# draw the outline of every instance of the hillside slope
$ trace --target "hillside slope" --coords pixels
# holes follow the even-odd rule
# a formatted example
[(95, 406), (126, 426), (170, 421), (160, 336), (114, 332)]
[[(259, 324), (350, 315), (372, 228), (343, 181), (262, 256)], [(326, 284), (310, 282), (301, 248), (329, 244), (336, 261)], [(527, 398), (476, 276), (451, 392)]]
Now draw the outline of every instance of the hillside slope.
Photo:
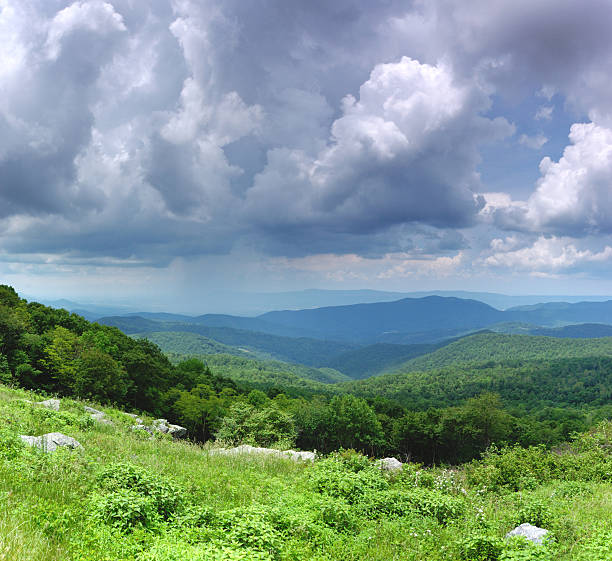
[[(196, 445), (132, 430), (134, 420), (118, 410), (103, 408), (113, 425), (94, 422), (80, 401), (62, 400), (59, 412), (32, 405), (43, 397), (0, 386), (0, 540), (3, 561), (277, 561), (302, 559), (384, 561), (397, 558), (405, 561), (474, 559), (472, 553), (485, 547), (499, 559), (554, 559), (558, 561), (606, 561), (610, 558), (612, 533), (606, 524), (612, 514), (612, 485), (605, 475), (612, 472), (612, 427), (607, 423), (554, 454), (538, 448), (491, 453), (483, 460), (453, 471), (405, 464), (401, 476), (389, 477), (367, 458), (350, 453), (317, 460), (313, 464), (257, 454), (223, 455)], [(82, 447), (46, 453), (24, 445), (19, 434), (39, 435), (58, 430), (76, 439)], [(543, 525), (555, 539), (537, 549), (524, 542), (505, 542), (503, 536), (521, 522)]]
[(357, 344), (300, 337), (284, 337), (271, 334), (228, 327), (212, 327), (191, 323), (152, 321), (137, 317), (128, 318), (124, 317), (109, 317), (98, 320), (100, 324), (118, 327), (126, 334), (144, 334), (156, 332), (183, 332), (194, 333), (232, 347), (237, 347), (268, 356), (281, 361), (303, 364), (316, 367), (325, 364), (339, 354), (358, 348)]
[(494, 333), (481, 333), (462, 338), (447, 345), (429, 354), (423, 355), (407, 361), (394, 369), (394, 373), (435, 369), (457, 364), (514, 361), (527, 361), (598, 356), (607, 357), (612, 356), (612, 337), (592, 339), (564, 339), (541, 336)]

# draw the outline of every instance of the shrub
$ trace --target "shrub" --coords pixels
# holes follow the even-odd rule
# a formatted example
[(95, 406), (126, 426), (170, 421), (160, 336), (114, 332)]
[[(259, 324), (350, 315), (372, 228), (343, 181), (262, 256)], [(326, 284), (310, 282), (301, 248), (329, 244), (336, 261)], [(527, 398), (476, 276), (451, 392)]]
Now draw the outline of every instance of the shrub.
[(499, 556), (499, 561), (554, 561), (556, 557), (554, 550), (554, 542), (550, 541), (546, 541), (542, 544), (536, 544), (522, 537), (515, 537), (506, 541)]
[(335, 499), (331, 497), (322, 497), (318, 503), (317, 508), (317, 519), (321, 521), (324, 525), (339, 532), (352, 532), (356, 530), (358, 523), (357, 518), (347, 503), (341, 500)]
[(270, 561), (274, 558), (263, 552), (248, 548), (238, 548), (222, 544), (209, 543), (209, 544), (188, 545), (183, 542), (166, 538), (159, 541), (147, 551), (143, 553), (138, 557), (138, 561)]
[(535, 526), (542, 527), (546, 527), (550, 525), (554, 519), (551, 509), (543, 500), (534, 498), (529, 498), (523, 500), (518, 510), (514, 521), (516, 524), (529, 523)]
[(95, 494), (92, 499), (94, 518), (122, 531), (131, 531), (138, 527), (153, 529), (158, 525), (161, 520), (154, 499), (149, 496), (144, 496), (133, 490), (125, 489), (121, 489), (103, 495)]
[(500, 538), (493, 536), (480, 534), (476, 534), (463, 539), (458, 542), (458, 547), (460, 558), (467, 561), (495, 561), (498, 559), (503, 547), (503, 542)]
[(609, 561), (612, 557), (612, 529), (601, 526), (596, 528), (593, 532), (582, 545), (575, 561)]
[(448, 495), (435, 490), (415, 488), (410, 490), (392, 490), (368, 493), (360, 503), (358, 510), (361, 515), (367, 518), (373, 518), (395, 516), (400, 517), (414, 514), (435, 519), (439, 524), (446, 524), (451, 520), (461, 517), (465, 511), (465, 501), (461, 498)]
[(434, 485), (434, 476), (431, 470), (423, 468), (423, 465), (419, 463), (407, 463), (402, 466), (402, 470), (398, 478), (400, 482), (406, 486), (413, 487), (417, 487), (432, 488)]
[[(334, 456), (317, 462), (310, 473), (310, 479), (316, 491), (334, 497), (341, 498), (352, 504), (359, 502), (368, 492), (379, 492), (388, 489), (389, 484), (380, 470), (370, 462), (362, 468), (360, 463), (350, 460), (347, 464)], [(359, 467), (358, 471), (354, 470)]]
[[(164, 479), (157, 474), (153, 474), (138, 466), (126, 463), (117, 463), (108, 466), (99, 473), (98, 482), (100, 488), (110, 494), (116, 493), (115, 501), (118, 506), (126, 497), (141, 497), (137, 502), (138, 509), (147, 514), (149, 508), (153, 509), (158, 516), (165, 520), (173, 516), (184, 503), (181, 490), (173, 483)], [(109, 504), (104, 508), (113, 509), (113, 505)]]
[(25, 447), (23, 442), (18, 436), (8, 429), (0, 426), (0, 459), (11, 461), (20, 456)]
[(261, 507), (250, 507), (246, 508), (238, 508), (218, 514), (218, 525), (225, 530), (225, 541), (235, 546), (256, 550), (275, 556), (279, 553), (282, 542), (280, 534), (268, 521), (268, 513)]

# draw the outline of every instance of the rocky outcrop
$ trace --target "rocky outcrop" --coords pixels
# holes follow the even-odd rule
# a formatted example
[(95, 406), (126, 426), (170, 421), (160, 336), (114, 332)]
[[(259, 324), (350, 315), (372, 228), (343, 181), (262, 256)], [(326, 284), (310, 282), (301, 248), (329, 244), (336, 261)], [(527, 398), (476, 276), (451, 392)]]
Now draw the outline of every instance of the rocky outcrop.
[(154, 432), (152, 428), (143, 424), (136, 424), (130, 428), (134, 431), (138, 431), (142, 430), (147, 432), (152, 435), (153, 433)]
[(511, 531), (506, 534), (505, 538), (510, 538), (516, 536), (521, 536), (530, 541), (536, 544), (541, 544), (544, 538), (548, 534), (548, 530), (537, 527), (532, 525), (528, 523), (523, 523)]
[(36, 405), (38, 405), (57, 411), (59, 411), (60, 407), (60, 400), (58, 399), (50, 399), (43, 401), (36, 403)]
[(84, 410), (89, 413), (93, 419), (99, 422), (104, 424), (113, 425), (114, 423), (105, 416), (107, 415), (103, 412), (94, 408), (88, 406), (84, 406)]
[(384, 471), (393, 472), (401, 470), (403, 465), (400, 461), (393, 457), (387, 457), (377, 461), (378, 462), (380, 469)]
[(299, 451), (289, 450), (283, 451), (275, 449), (251, 446), (247, 444), (228, 449), (222, 448), (217, 448), (209, 450), (209, 454), (213, 455), (217, 454), (226, 455), (257, 454), (291, 459), (295, 461), (314, 461), (317, 453), (310, 451)]
[(45, 452), (53, 452), (59, 447), (67, 447), (72, 449), (83, 448), (77, 440), (73, 438), (58, 432), (53, 433), (48, 433), (38, 437), (24, 435), (20, 435), (20, 437), (25, 444), (31, 446), (40, 448)]
[(144, 425), (142, 422), (136, 425), (132, 426), (132, 430), (143, 430), (151, 434), (158, 432), (171, 435), (175, 439), (180, 439), (187, 436), (187, 429), (181, 426), (171, 424), (165, 419), (155, 419), (151, 426)]
[(187, 429), (181, 426), (168, 423), (167, 419), (155, 419), (152, 424), (153, 429), (158, 431), (164, 433), (170, 434), (173, 438), (178, 439), (183, 438), (187, 436)]

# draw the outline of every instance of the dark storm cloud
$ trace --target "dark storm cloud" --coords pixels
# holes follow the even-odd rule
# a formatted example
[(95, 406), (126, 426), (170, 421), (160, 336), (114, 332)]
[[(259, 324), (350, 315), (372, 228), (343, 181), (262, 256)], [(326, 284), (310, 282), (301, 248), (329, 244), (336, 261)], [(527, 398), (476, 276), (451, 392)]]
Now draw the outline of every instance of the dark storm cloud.
[[(513, 135), (514, 127), (501, 116), (489, 116), (492, 94), (531, 95), (544, 86), (560, 92), (582, 112), (598, 118), (597, 127), (605, 129), (610, 97), (601, 74), (610, 70), (612, 8), (608, 2), (536, 2), (478, 2), (469, 7), (459, 1), (401, 2), (240, 0), (131, 2), (127, 0), (6, 0), (0, 12), (0, 245), (8, 252), (133, 259), (163, 265), (175, 257), (226, 252), (236, 243), (251, 243), (269, 254), (294, 256), (328, 252), (380, 255), (393, 251), (428, 251), (434, 255), (464, 248), (469, 244), (461, 231), (482, 220), (485, 190), (478, 173), (481, 145)], [(517, 229), (544, 228), (564, 221), (568, 210), (549, 204), (563, 170), (577, 165), (571, 156), (544, 171), (537, 193), (525, 204), (487, 211), (498, 225), (515, 219)], [(593, 193), (598, 212), (573, 216), (574, 224), (602, 221), (606, 210), (604, 170), (580, 187), (582, 193)], [(575, 146), (596, 145), (605, 154), (607, 136), (573, 138)]]

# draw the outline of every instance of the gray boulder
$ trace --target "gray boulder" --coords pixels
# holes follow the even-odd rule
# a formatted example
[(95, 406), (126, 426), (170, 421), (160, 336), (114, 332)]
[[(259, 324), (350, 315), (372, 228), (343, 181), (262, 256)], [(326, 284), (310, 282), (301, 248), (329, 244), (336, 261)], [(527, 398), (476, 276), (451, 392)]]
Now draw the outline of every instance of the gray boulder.
[(172, 424), (168, 424), (168, 431), (171, 436), (176, 439), (180, 439), (186, 437), (188, 432), (187, 429), (181, 426)]
[(29, 446), (33, 446), (42, 447), (42, 437), (31, 436), (25, 435), (20, 435), (20, 437), (25, 444)]
[(166, 419), (157, 419), (153, 421), (152, 429), (156, 430), (165, 434), (170, 434), (173, 438), (177, 439), (184, 438), (187, 434), (187, 429), (181, 426), (177, 425), (170, 424)]
[(132, 430), (137, 431), (143, 430), (150, 434), (153, 434), (153, 429), (150, 427), (143, 424), (138, 424), (131, 427)]
[(153, 429), (163, 433), (168, 433), (169, 431), (168, 421), (165, 419), (157, 419), (153, 421), (152, 427)]
[(210, 449), (209, 454), (214, 455), (218, 454), (223, 455), (237, 455), (244, 454), (253, 455), (251, 454), (270, 456), (281, 458), (287, 458), (296, 461), (314, 461), (316, 456), (315, 452), (305, 451), (299, 452), (301, 451), (288, 450), (284, 451), (261, 447), (256, 447), (244, 444), (236, 447), (228, 449), (222, 448)]
[(40, 402), (37, 403), (37, 404), (50, 409), (57, 411), (59, 411), (60, 407), (60, 400), (58, 399), (50, 399)]
[(312, 451), (297, 451), (289, 450), (284, 453), (292, 459), (296, 461), (304, 461), (313, 462), (316, 457), (316, 453)]
[(387, 457), (382, 459), (378, 462), (381, 470), (390, 472), (394, 472), (402, 469), (403, 464), (395, 458), (391, 457)]
[(532, 525), (528, 523), (523, 523), (511, 531), (506, 534), (505, 538), (510, 538), (516, 536), (521, 536), (530, 541), (536, 544), (541, 544), (544, 537), (548, 534), (548, 530), (537, 527)]
[(59, 447), (67, 447), (72, 449), (83, 448), (77, 440), (73, 438), (58, 432), (54, 433), (48, 433), (39, 437), (22, 435), (20, 436), (24, 443), (30, 446), (34, 446), (40, 448), (45, 452), (53, 452)]
[(84, 410), (87, 412), (92, 414), (93, 415), (100, 414), (104, 414), (103, 412), (94, 408), (88, 406), (84, 406)]
[(113, 425), (114, 423), (110, 420), (106, 418), (106, 414), (103, 412), (88, 406), (84, 406), (84, 410), (89, 413), (94, 420), (103, 424)]

